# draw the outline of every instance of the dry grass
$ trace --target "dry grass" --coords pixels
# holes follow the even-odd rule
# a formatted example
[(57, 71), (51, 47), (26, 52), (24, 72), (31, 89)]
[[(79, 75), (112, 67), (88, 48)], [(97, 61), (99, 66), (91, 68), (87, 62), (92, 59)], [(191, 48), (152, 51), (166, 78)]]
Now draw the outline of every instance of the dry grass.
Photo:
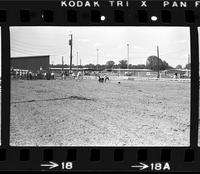
[(61, 81), (63, 80), (46, 81), (39, 80), (35, 81), (11, 81), (11, 133), (10, 142), (12, 146), (189, 146), (190, 98), (190, 83), (150, 81), (131, 81), (125, 80), (118, 84), (116, 80), (105, 84), (100, 84), (95, 80), (89, 80), (77, 81), (69, 80)]

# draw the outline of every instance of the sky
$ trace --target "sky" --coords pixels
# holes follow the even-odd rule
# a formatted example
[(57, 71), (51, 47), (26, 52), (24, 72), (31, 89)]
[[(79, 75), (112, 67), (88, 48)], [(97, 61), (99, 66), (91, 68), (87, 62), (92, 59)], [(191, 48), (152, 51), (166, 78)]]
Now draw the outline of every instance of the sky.
[[(127, 60), (127, 44), (129, 44), (129, 63), (134, 65), (141, 64), (145, 64), (148, 57), (152, 55), (157, 55), (156, 47), (159, 46), (160, 58), (164, 60), (174, 67), (179, 64), (185, 67), (188, 61), (188, 56), (190, 53), (190, 38), (189, 27), (131, 27), (105, 27), (101, 26), (97, 27), (92, 26), (88, 27), (10, 27), (11, 39), (11, 57), (31, 56), (42, 55), (50, 55), (50, 64), (62, 64), (62, 55), (64, 58), (64, 63), (69, 64), (70, 47), (69, 44), (70, 34), (73, 34), (73, 64), (77, 65), (77, 61), (80, 65), (80, 58), (82, 66), (90, 63), (97, 64), (97, 49), (99, 49), (98, 54), (99, 55), (98, 62), (100, 64), (105, 64), (107, 61), (112, 60), (117, 64), (123, 59)], [(77, 51), (78, 53), (78, 62), (77, 59)]]

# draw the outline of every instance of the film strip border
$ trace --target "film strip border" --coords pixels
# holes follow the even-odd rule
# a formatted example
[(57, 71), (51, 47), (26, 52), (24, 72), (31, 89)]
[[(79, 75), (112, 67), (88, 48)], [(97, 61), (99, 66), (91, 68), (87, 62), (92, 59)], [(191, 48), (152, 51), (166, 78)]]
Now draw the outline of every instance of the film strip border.
[(182, 148), (117, 148), (76, 148), (41, 148), (40, 149), (34, 148), (22, 148), (0, 149), (0, 170), (49, 170), (76, 171), (89, 171), (93, 170), (108, 171), (108, 170), (115, 171), (138, 171), (139, 167), (135, 168), (132, 166), (137, 166), (140, 164), (148, 166), (144, 171), (199, 171), (200, 156), (200, 152), (192, 149)]
[[(9, 123), (9, 118), (2, 117), (2, 145), (0, 148), (0, 170), (47, 170), (51, 168), (48, 164), (53, 165), (57, 164), (60, 165), (51, 170), (73, 170), (77, 171), (86, 170), (108, 170), (117, 171), (121, 170), (134, 171), (141, 168), (130, 168), (133, 165), (145, 164), (149, 166), (146, 170), (160, 171), (164, 170), (165, 163), (169, 163), (171, 171), (200, 171), (200, 151), (197, 145), (198, 135), (198, 99), (199, 93), (197, 85), (199, 83), (195, 73), (198, 71), (198, 60), (199, 56), (198, 49), (198, 35), (196, 27), (200, 26), (200, 13), (199, 8), (194, 8), (194, 1), (188, 1), (188, 7), (184, 8), (176, 8), (168, 7), (164, 8), (161, 1), (151, 1), (148, 8), (140, 8), (141, 1), (129, 1), (129, 7), (109, 7), (104, 5), (100, 8), (63, 8), (60, 4), (61, 1), (51, 1), (8, 2), (1, 1), (0, 4), (0, 24), (3, 34), (2, 39), (9, 39), (9, 34), (8, 27), (12, 26), (99, 26), (173, 26), (189, 26), (191, 30), (191, 46), (192, 68), (197, 70), (192, 72), (192, 82), (197, 81), (191, 84), (191, 88), (196, 90), (191, 90), (191, 101), (197, 101), (194, 105), (191, 105), (191, 131), (190, 140), (191, 146), (187, 148), (186, 147), (174, 148), (169, 147), (164, 148), (160, 147), (146, 148), (142, 147), (126, 148), (109, 147), (103, 148), (98, 147), (94, 148), (88, 147), (83, 148), (79, 147), (73, 147), (69, 148), (63, 147), (50, 147), (46, 148), (42, 147), (9, 147), (9, 125), (4, 123)], [(9, 61), (5, 59), (9, 56), (9, 41), (2, 45), (3, 59), (3, 93), (2, 98), (4, 111), (6, 111), (6, 117), (10, 113), (6, 106), (9, 102), (10, 94), (5, 93), (10, 89), (4, 89), (9, 82)], [(70, 169), (71, 164), (74, 166)]]
[[(173, 4), (168, 5), (164, 7), (163, 1), (148, 1), (148, 6), (143, 8), (142, 3), (146, 1), (128, 1), (130, 6), (117, 7), (113, 5), (108, 4), (109, 0), (104, 0), (100, 1), (102, 5), (98, 8), (91, 5), (91, 7), (84, 7), (80, 8), (76, 6), (72, 8), (69, 6), (65, 7), (62, 6), (62, 2), (67, 2), (65, 1), (32, 1), (6, 2), (4, 1), (0, 2), (0, 25), (35, 25), (71, 25), (69, 26), (78, 25), (138, 25), (142, 26), (149, 25), (147, 26), (156, 25), (175, 25), (179, 26), (192, 25), (200, 25), (200, 1), (187, 1), (187, 6), (183, 8), (180, 4), (174, 7)], [(92, 1), (87, 1), (91, 4), (93, 4)]]
[[(91, 23), (100, 24), (121, 24), (123, 23), (127, 25), (126, 21), (129, 21), (131, 25), (132, 24), (144, 24), (142, 25), (149, 24), (151, 25), (161, 23), (164, 25), (168, 25), (172, 24), (183, 25), (200, 24), (200, 16), (197, 12), (190, 10), (184, 10), (181, 14), (180, 19), (183, 19), (177, 21), (177, 19), (176, 15), (172, 15), (174, 11), (167, 10), (163, 10), (159, 12), (150, 13), (148, 10), (138, 10), (133, 19), (130, 14), (128, 19), (124, 10), (113, 10), (113, 14), (109, 15), (109, 18), (113, 19), (111, 20), (107, 20), (108, 15), (105, 16), (101, 11), (97, 10), (91, 10), (90, 12), (86, 12), (81, 14), (79, 14), (79, 12), (75, 10), (67, 10), (65, 15), (63, 15), (66, 19), (67, 20), (63, 19), (63, 21), (64, 22), (60, 21), (59, 15), (58, 17), (53, 10), (44, 10), (40, 11), (40, 15), (38, 17), (35, 12), (35, 11), (24, 9), (26, 10), (19, 10), (16, 14), (18, 18), (18, 19), (15, 20), (19, 22), (17, 24), (33, 24), (32, 23), (33, 21), (37, 22), (39, 20), (42, 25), (49, 24), (57, 24), (65, 22), (66, 24), (70, 23), (72, 26), (72, 24), (76, 24), (80, 25), (79, 21), (79, 16), (84, 20)], [(10, 21), (8, 16), (9, 16), (6, 10), (0, 10), (0, 22), (2, 25), (5, 23)], [(15, 22), (14, 25), (16, 25), (16, 24)]]

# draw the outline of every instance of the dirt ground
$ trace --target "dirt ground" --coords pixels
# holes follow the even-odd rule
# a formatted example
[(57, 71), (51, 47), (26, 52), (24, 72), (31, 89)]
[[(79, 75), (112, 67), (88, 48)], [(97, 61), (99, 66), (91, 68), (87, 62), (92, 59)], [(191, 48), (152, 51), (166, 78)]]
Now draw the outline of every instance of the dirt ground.
[(2, 120), (1, 115), (1, 87), (0, 89), (0, 146), (1, 144), (1, 125), (2, 127), (1, 122), (1, 118)]
[(95, 80), (88, 80), (79, 81), (69, 80), (37, 80), (33, 81), (11, 80), (11, 130), (10, 145), (13, 146), (189, 146), (190, 120), (190, 83), (184, 82), (146, 81), (138, 81), (122, 80), (119, 85), (116, 80), (102, 84)]

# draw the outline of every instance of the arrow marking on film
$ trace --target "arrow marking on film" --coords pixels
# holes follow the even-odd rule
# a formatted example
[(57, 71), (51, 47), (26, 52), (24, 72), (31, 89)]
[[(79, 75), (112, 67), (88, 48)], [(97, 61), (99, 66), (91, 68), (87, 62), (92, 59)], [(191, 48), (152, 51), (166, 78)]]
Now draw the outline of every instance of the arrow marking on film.
[(135, 168), (141, 168), (138, 170), (143, 170), (149, 167), (149, 166), (145, 164), (140, 162), (140, 165), (133, 165), (130, 167)]
[(45, 167), (49, 167), (49, 169), (52, 169), (59, 166), (58, 164), (51, 161), (48, 162), (51, 164), (42, 164), (39, 166)]

